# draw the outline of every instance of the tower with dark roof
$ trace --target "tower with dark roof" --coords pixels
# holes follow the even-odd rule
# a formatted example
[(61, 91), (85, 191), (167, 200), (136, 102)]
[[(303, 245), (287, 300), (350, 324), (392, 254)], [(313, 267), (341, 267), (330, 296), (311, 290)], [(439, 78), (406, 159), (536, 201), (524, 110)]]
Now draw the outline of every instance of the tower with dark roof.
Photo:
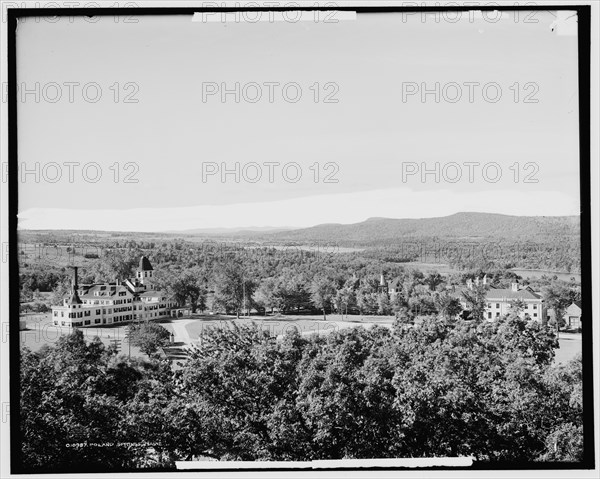
[(78, 305), (83, 304), (78, 294), (78, 280), (77, 273), (78, 267), (73, 266), (74, 273), (73, 274), (72, 285), (70, 295), (65, 301), (65, 305)]
[(139, 270), (144, 271), (151, 271), (154, 269), (153, 268), (149, 260), (146, 256), (142, 256), (140, 259), (139, 268)]
[(141, 256), (139, 266), (136, 273), (136, 277), (142, 285), (143, 284), (149, 286), (153, 283), (153, 269), (151, 264), (149, 260), (146, 256)]

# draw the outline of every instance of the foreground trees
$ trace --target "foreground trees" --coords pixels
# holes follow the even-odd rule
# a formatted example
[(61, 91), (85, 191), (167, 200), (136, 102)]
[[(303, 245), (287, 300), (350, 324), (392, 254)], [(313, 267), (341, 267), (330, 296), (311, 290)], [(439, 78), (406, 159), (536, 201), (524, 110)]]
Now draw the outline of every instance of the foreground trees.
[(99, 340), (86, 343), (80, 330), (71, 335), (61, 337), (55, 348), (44, 348), (38, 353), (23, 351), (21, 367), (21, 430), (23, 441), (23, 452), (25, 466), (34, 470), (63, 470), (71, 467), (90, 471), (101, 468), (122, 468), (133, 464), (139, 452), (123, 447), (88, 446), (89, 443), (99, 444), (127, 442), (127, 433), (122, 429), (123, 405), (133, 398), (134, 385), (142, 379), (142, 372), (134, 366), (115, 360), (114, 351), (106, 349)]
[[(472, 455), (482, 461), (580, 460), (582, 452), (581, 358), (562, 366), (552, 366), (557, 341), (552, 330), (513, 315), (493, 323), (479, 323), (428, 319), (416, 328), (400, 323), (392, 330), (379, 327), (347, 329), (324, 336), (302, 336), (295, 332), (278, 341), (254, 326), (208, 330), (182, 369), (173, 373), (164, 361), (127, 361), (97, 342), (86, 344), (80, 331), (60, 340), (56, 347), (34, 353), (23, 350), (21, 371), (22, 391), (21, 405), (24, 464), (32, 470), (101, 468), (114, 470), (126, 467), (172, 467), (174, 460), (189, 460), (199, 455), (232, 460), (300, 460), (350, 458), (455, 456)], [(74, 450), (65, 445), (66, 441), (87, 444), (103, 441), (131, 445), (103, 448), (87, 446)]]
[(139, 323), (134, 323), (129, 326), (129, 340), (132, 345), (139, 347), (142, 352), (149, 356), (151, 356), (157, 353), (160, 347), (165, 346), (170, 343), (171, 333), (166, 329), (156, 323), (148, 322), (141, 322)]

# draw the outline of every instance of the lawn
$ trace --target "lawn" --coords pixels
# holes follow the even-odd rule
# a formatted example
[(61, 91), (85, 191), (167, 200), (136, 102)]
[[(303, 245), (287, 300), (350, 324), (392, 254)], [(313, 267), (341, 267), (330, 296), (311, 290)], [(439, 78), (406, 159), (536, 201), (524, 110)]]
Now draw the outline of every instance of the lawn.
[[(27, 329), (20, 331), (20, 343), (21, 347), (26, 347), (33, 351), (38, 351), (43, 345), (55, 346), (60, 336), (71, 333), (72, 329), (53, 325), (51, 319), (50, 313), (38, 313), (31, 315), (23, 315), (20, 319), (25, 319), (27, 324)], [(125, 337), (126, 329), (126, 325), (97, 328), (80, 328), (86, 341), (90, 341), (97, 337), (107, 346), (112, 345), (116, 339), (120, 349), (120, 354), (130, 355), (133, 357), (139, 357), (147, 359), (147, 356), (134, 346), (129, 347), (128, 341)]]
[[(370, 327), (375, 324), (390, 328), (394, 317), (378, 316), (344, 316), (331, 314), (327, 316), (327, 321), (323, 321), (322, 315), (299, 315), (256, 317), (237, 319), (231, 316), (198, 315), (192, 318), (183, 318), (164, 321), (159, 321), (161, 325), (175, 334), (175, 340), (187, 343), (194, 342), (206, 331), (216, 328), (230, 327), (234, 323), (241, 325), (253, 323), (273, 336), (279, 336), (295, 329), (302, 334), (318, 333), (323, 334), (351, 327), (361, 326)], [(27, 329), (20, 332), (21, 345), (35, 351), (45, 344), (53, 346), (61, 335), (68, 334), (71, 330), (52, 325), (49, 313), (37, 313), (20, 317), (27, 321)], [(129, 354), (129, 346), (125, 337), (126, 325), (97, 328), (81, 328), (87, 341), (98, 336), (107, 347), (116, 339), (120, 342), (121, 354)], [(555, 363), (566, 363), (580, 353), (582, 347), (581, 334), (560, 332), (559, 347), (556, 351)], [(131, 356), (146, 357), (136, 347), (131, 346)]]
[(582, 351), (582, 338), (581, 334), (561, 332), (559, 336), (559, 349), (556, 350), (555, 363), (561, 363), (563, 364), (574, 358), (576, 355)]
[(244, 325), (254, 324), (261, 329), (268, 332), (272, 336), (282, 335), (289, 331), (295, 330), (303, 334), (310, 334), (314, 333), (323, 334), (345, 328), (360, 326), (370, 327), (374, 324), (379, 324), (385, 327), (390, 327), (393, 321), (393, 317), (377, 316), (348, 316), (349, 320), (339, 315), (328, 315), (326, 322), (321, 315), (252, 316), (251, 318), (237, 318), (233, 316), (217, 315), (197, 315), (192, 318), (182, 318), (162, 323), (163, 327), (174, 333), (177, 341), (190, 342), (197, 340), (203, 333), (215, 328), (230, 328), (233, 324)]

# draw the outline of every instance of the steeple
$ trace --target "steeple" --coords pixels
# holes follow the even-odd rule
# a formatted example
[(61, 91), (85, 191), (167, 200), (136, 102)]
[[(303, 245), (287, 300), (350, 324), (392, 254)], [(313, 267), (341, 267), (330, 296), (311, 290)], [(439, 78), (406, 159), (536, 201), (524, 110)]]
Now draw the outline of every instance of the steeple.
[(153, 269), (149, 260), (146, 256), (142, 256), (140, 259), (139, 268), (140, 271), (152, 271)]
[(149, 260), (146, 256), (142, 256), (140, 259), (139, 267), (137, 271), (136, 276), (140, 283), (146, 285), (151, 285), (153, 278), (153, 269), (151, 264)]
[(378, 288), (379, 293), (383, 293), (387, 294), (388, 292), (388, 286), (385, 280), (385, 278), (383, 273), (382, 271), (380, 278), (380, 282)]

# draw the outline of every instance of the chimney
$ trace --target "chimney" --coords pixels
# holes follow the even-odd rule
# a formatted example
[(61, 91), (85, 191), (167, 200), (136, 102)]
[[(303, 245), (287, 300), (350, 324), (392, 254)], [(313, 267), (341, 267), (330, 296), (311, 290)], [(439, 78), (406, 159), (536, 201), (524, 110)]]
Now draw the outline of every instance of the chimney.
[(479, 286), (480, 282), (479, 277), (478, 275), (475, 280), (476, 287), (477, 286)]
[(72, 267), (74, 272), (73, 274), (73, 278), (72, 282), (74, 291), (77, 291), (78, 287), (78, 267), (76, 266), (74, 266)]
[(466, 283), (469, 290), (472, 290), (473, 286), (473, 283), (471, 278), (467, 279)]
[(483, 285), (487, 285), (487, 275), (486, 273), (483, 277)]
[(511, 290), (515, 292), (517, 292), (519, 289), (519, 284), (515, 282), (516, 283), (511, 283)]
[(69, 299), (65, 304), (73, 305), (74, 304), (82, 304), (82, 302), (78, 294), (78, 280), (77, 273), (78, 267), (74, 266), (72, 266), (72, 267), (74, 271), (72, 283), (72, 290), (71, 295)]
[(383, 272), (380, 277), (380, 284), (381, 286), (385, 286), (385, 282)]

